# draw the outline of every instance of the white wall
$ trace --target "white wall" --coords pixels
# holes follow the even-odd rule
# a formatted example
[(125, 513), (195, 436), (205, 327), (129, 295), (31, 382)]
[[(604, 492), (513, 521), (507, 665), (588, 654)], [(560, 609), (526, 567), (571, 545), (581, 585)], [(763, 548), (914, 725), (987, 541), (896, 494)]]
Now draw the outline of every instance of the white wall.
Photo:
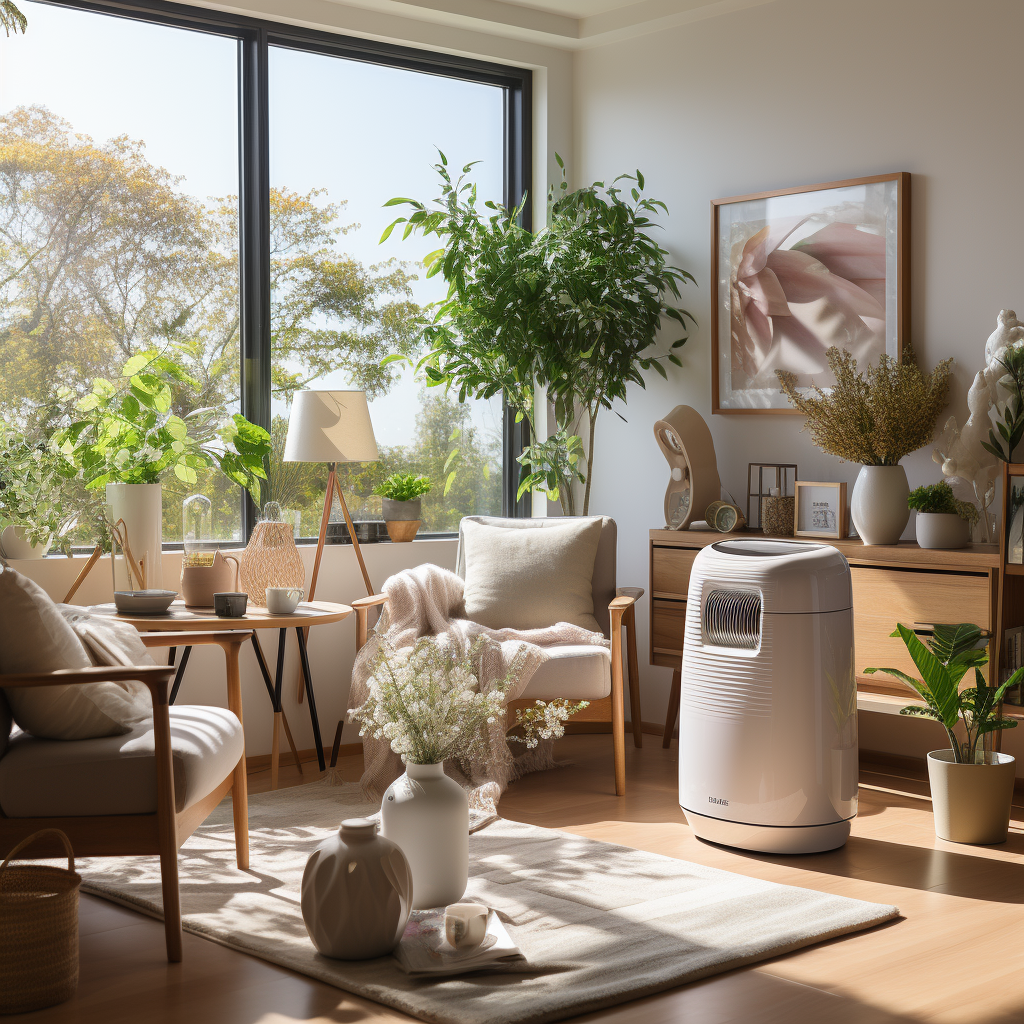
[[(355, 648), (355, 615), (338, 623), (310, 628), (308, 647), (318, 715), (324, 744), (329, 752), (339, 718), (346, 720), (342, 743), (359, 742), (358, 728), (348, 721), (348, 693)], [(361, 547), (370, 577), (377, 593), (386, 578), (404, 568), (429, 562), (454, 570), (456, 540), (418, 540), (410, 544), (368, 544)], [(241, 664), (246, 754), (250, 756), (270, 753), (272, 732), (272, 707), (250, 643), (241, 652)], [(224, 681), (224, 655), (218, 647), (198, 647), (193, 650), (176, 703), (227, 706)], [(319, 600), (345, 603), (366, 594), (351, 546), (325, 546), (315, 597)], [(296, 689), (299, 667), (295, 633), (291, 631), (286, 649), (283, 706), (298, 749), (313, 749), (314, 743), (307, 703), (297, 704)], [(85, 557), (52, 557), (39, 561), (15, 561), (11, 566), (38, 582), (55, 601), (61, 601), (85, 563)], [(91, 605), (113, 600), (109, 560), (105, 557), (95, 567), (73, 600), (76, 605)], [(176, 590), (180, 572), (181, 553), (164, 553), (163, 576), (165, 585)], [(259, 638), (273, 675), (276, 664), (278, 630), (263, 630)], [(309, 578), (316, 546), (303, 544), (299, 549)], [(161, 661), (163, 652), (155, 651), (154, 656)]]
[[(684, 369), (669, 368), (668, 382), (651, 373), (646, 392), (632, 388), (623, 422), (606, 413), (600, 419), (592, 511), (611, 515), (619, 522), (619, 581), (647, 585), (648, 529), (660, 525), (667, 468), (652, 436), (652, 423), (680, 403), (695, 406), (711, 424), (724, 487), (743, 505), (748, 461), (796, 462), (802, 479), (853, 481), (858, 467), (843, 464), (813, 448), (796, 417), (710, 415), (709, 201), (713, 198), (900, 170), (912, 172), (912, 341), (923, 365), (954, 356), (956, 378), (950, 413), (965, 414), (965, 395), (1000, 307), (1024, 307), (1021, 182), (1024, 153), (1020, 124), (1019, 40), (1024, 36), (1024, 5), (1017, 0), (858, 0), (781, 0), (575, 55), (576, 182), (598, 180), (639, 166), (647, 178), (649, 194), (669, 203), (664, 241), (677, 263), (695, 274), (700, 288), (688, 290), (684, 304), (701, 322), (682, 351)], [(663, 720), (670, 672), (647, 665), (646, 649), (641, 652), (645, 722)], [(905, 721), (865, 724), (866, 745), (899, 750)], [(905, 460), (911, 487), (938, 479), (928, 448)], [(646, 648), (649, 604), (645, 599), (640, 615), (641, 645)]]

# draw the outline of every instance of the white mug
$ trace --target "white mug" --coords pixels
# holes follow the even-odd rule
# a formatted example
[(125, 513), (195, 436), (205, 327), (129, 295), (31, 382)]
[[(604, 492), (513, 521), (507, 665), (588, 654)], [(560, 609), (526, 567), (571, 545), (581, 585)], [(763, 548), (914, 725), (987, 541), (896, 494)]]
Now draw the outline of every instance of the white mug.
[(266, 606), (267, 610), (274, 614), (289, 614), (293, 613), (304, 596), (304, 588), (294, 587), (268, 587), (265, 592)]

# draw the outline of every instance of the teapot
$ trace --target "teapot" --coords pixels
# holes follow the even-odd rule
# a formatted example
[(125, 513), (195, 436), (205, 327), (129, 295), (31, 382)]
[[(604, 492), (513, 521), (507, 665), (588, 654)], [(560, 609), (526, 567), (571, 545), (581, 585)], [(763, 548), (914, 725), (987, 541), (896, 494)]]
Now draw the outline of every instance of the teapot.
[(231, 555), (224, 556), (218, 549), (209, 564), (197, 563), (188, 557), (183, 558), (181, 576), (181, 591), (186, 607), (214, 607), (214, 593), (236, 592), (238, 587), (239, 559)]

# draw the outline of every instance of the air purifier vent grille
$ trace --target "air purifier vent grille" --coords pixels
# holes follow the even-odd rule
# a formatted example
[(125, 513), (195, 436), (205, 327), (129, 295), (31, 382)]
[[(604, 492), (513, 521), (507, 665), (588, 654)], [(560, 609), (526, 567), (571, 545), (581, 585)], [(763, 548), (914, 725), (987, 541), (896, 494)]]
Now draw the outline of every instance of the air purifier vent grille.
[(705, 643), (717, 646), (747, 649), (756, 649), (760, 640), (761, 620), (761, 595), (758, 591), (736, 590), (712, 590), (707, 596), (703, 609), (702, 626)]

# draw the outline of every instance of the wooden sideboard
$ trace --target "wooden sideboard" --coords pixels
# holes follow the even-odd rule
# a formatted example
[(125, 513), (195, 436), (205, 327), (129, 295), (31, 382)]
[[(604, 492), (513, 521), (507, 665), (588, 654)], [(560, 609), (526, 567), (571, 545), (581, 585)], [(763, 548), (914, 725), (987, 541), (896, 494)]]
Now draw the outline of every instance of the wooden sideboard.
[[(862, 674), (866, 666), (895, 667), (916, 675), (916, 670), (901, 639), (889, 637), (898, 621), (906, 624), (971, 621), (999, 635), (1000, 552), (998, 545), (974, 545), (958, 550), (924, 550), (911, 541), (892, 546), (867, 546), (858, 540), (828, 541), (846, 556), (851, 568), (855, 627), (855, 661), (859, 691), (870, 699), (858, 703), (874, 710), (897, 710), (908, 702), (912, 691), (898, 682)], [(705, 546), (726, 539), (761, 537), (752, 531), (726, 535), (709, 531), (676, 531), (657, 529), (650, 530), (650, 663), (674, 669), (662, 745), (669, 746), (678, 714), (683, 633), (690, 569), (699, 551)], [(992, 642), (988, 671), (998, 673), (1000, 643)]]

